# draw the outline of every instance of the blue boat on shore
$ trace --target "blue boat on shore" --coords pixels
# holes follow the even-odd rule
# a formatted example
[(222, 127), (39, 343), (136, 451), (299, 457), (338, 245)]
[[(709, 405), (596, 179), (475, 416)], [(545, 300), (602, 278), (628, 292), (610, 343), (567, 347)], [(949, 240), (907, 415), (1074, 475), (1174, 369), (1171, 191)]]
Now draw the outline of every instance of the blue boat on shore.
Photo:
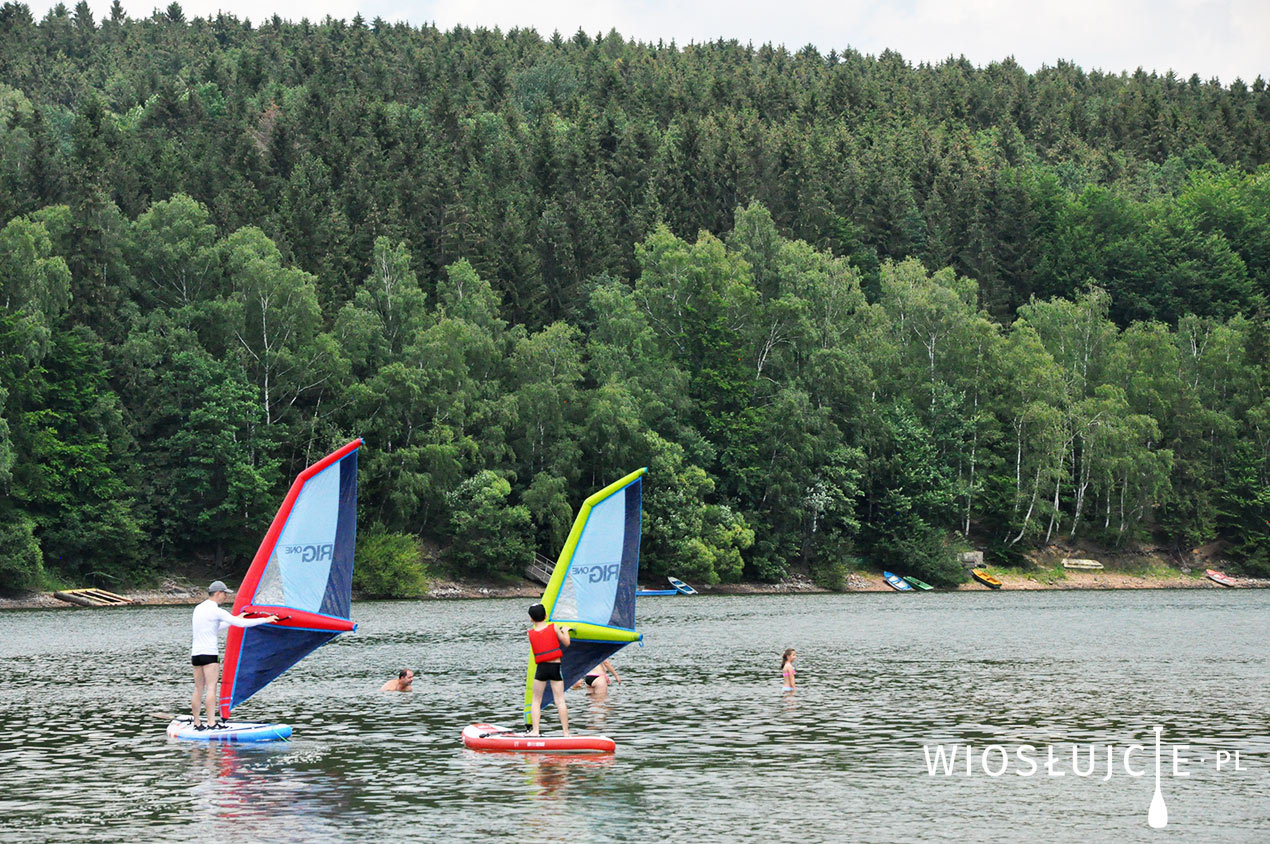
[(887, 583), (894, 589), (898, 591), (913, 591), (913, 586), (903, 578), (891, 572), (884, 571), (883, 576)]
[(667, 577), (668, 581), (672, 584), (679, 593), (686, 595), (697, 595), (698, 593), (695, 589), (684, 582), (674, 577)]
[(637, 590), (636, 597), (657, 596), (666, 596), (682, 594), (687, 595), (694, 595), (698, 594), (695, 589), (682, 581), (674, 577), (668, 577), (667, 579), (675, 588), (671, 589), (651, 590)]

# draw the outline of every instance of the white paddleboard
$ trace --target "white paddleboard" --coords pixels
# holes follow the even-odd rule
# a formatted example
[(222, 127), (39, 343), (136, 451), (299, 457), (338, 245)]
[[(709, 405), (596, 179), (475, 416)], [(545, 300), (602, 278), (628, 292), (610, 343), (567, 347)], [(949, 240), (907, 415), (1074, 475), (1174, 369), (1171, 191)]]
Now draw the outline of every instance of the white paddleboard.
[(166, 732), (169, 737), (182, 740), (200, 741), (256, 742), (288, 740), (292, 733), (291, 725), (283, 724), (237, 721), (228, 722), (220, 728), (199, 730), (194, 727), (190, 718), (177, 718), (169, 723)]

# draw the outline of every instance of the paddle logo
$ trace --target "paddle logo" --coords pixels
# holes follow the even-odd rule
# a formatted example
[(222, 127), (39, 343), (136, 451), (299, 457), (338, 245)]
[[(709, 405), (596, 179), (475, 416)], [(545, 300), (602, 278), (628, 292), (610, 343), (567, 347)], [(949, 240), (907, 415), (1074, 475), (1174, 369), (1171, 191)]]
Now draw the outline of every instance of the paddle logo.
[(1051, 777), (1097, 777), (1104, 782), (1119, 774), (1136, 778), (1154, 773), (1154, 792), (1147, 810), (1147, 825), (1156, 829), (1167, 827), (1169, 815), (1162, 789), (1162, 774), (1167, 770), (1172, 777), (1189, 777), (1191, 765), (1210, 766), (1215, 773), (1247, 770), (1238, 750), (1217, 749), (1211, 756), (1190, 754), (1190, 745), (1178, 744), (1165, 747), (1162, 741), (1163, 727), (1155, 725), (1152, 745), (1133, 743), (1125, 745), (1107, 744), (1081, 744), (1040, 746), (1025, 744), (1014, 746), (991, 744), (981, 748), (970, 744), (922, 745), (928, 776), (978, 776), (1000, 777), (1009, 773), (1025, 777), (1040, 775)]

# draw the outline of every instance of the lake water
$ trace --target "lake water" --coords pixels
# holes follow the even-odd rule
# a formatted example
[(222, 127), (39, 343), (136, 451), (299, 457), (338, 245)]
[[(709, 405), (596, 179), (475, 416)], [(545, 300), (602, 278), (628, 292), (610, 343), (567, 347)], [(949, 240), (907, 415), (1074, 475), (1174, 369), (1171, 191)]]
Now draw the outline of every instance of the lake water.
[[(606, 733), (619, 743), (617, 755), (586, 759), (479, 753), (462, 748), (458, 733), (473, 720), (513, 725), (519, 716), (524, 677), (526, 600), (364, 602), (353, 605), (360, 628), (321, 649), (237, 710), (236, 717), (292, 723), (294, 741), (260, 746), (212, 746), (166, 740), (162, 712), (186, 712), (192, 687), (188, 662), (190, 607), (0, 613), (0, 841), (94, 841), (269, 842), (440, 839), (575, 842), (656, 841), (849, 841), (1264, 842), (1270, 839), (1270, 590), (1151, 591), (673, 597), (641, 598), (639, 612), (646, 643), (620, 652), (614, 661), (625, 681), (600, 702), (577, 690), (568, 697), (575, 730)], [(974, 748), (972, 771), (930, 775), (925, 754), (938, 745)], [(1155, 777), (1154, 727), (1162, 727), (1165, 829), (1147, 827)], [(780, 693), (779, 654), (796, 646), (799, 691)], [(404, 665), (417, 671), (413, 694), (379, 693), (376, 688)], [(1072, 773), (1072, 745), (1082, 766), (1092, 744), (1097, 765), (1091, 777)], [(1033, 745), (1040, 770), (1029, 776), (1019, 746)], [(1128, 767), (1145, 775), (1131, 776), (1121, 767), (1123, 748), (1135, 744)], [(1112, 777), (1106, 778), (1105, 747), (1112, 744)]]

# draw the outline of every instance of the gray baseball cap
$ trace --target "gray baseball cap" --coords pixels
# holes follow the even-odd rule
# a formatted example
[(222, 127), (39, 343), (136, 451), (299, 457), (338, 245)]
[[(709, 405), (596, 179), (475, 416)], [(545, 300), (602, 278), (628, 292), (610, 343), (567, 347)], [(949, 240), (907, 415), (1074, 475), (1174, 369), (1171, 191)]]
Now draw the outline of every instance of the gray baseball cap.
[(225, 592), (227, 593), (232, 591), (226, 585), (223, 581), (217, 580), (210, 584), (208, 591), (209, 595), (218, 592)]

